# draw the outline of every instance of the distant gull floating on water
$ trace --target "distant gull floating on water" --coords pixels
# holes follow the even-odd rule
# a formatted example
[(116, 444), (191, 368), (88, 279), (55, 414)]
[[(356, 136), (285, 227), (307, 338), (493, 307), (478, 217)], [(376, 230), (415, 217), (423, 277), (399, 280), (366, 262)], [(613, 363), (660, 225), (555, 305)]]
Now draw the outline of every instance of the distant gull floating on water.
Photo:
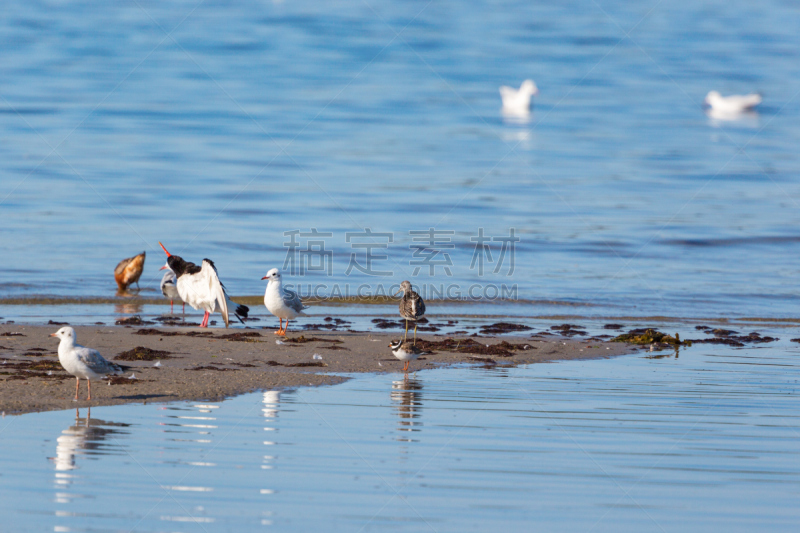
[(531, 97), (538, 94), (538, 88), (532, 80), (525, 80), (518, 89), (507, 86), (501, 86), (499, 90), (502, 100), (502, 112), (515, 115), (525, 115), (530, 113), (531, 101)]
[(722, 96), (718, 91), (710, 91), (705, 98), (705, 103), (714, 111), (718, 113), (729, 114), (736, 114), (743, 113), (754, 108), (762, 102), (762, 96), (757, 93), (753, 93), (746, 95), (738, 95)]
[[(174, 299), (180, 299), (180, 295), (177, 289), (177, 277), (174, 272), (170, 269), (167, 263), (158, 270), (166, 270), (160, 284), (161, 291), (164, 296), (170, 299), (171, 305), (170, 312), (172, 315), (173, 309), (173, 305)], [(183, 312), (185, 315), (185, 303), (181, 300), (183, 305)]]
[(55, 333), (50, 334), (51, 337), (56, 337), (61, 340), (58, 348), (59, 362), (66, 371), (76, 377), (75, 401), (79, 400), (78, 396), (80, 379), (86, 379), (88, 384), (88, 395), (87, 400), (91, 400), (91, 380), (99, 380), (110, 374), (123, 374), (123, 367), (108, 361), (96, 350), (76, 344), (76, 331), (71, 327), (62, 327)]
[(200, 267), (168, 252), (164, 246), (158, 242), (167, 255), (167, 264), (177, 277), (176, 286), (181, 299), (197, 310), (204, 309), (205, 315), (199, 327), (208, 327), (210, 314), (219, 310), (223, 318), (226, 328), (230, 325), (229, 306), (234, 314), (243, 324), (243, 319), (248, 317), (249, 308), (231, 301), (212, 261), (204, 258)]
[[(269, 270), (262, 280), (268, 280), (264, 298), (265, 305), (272, 314), (279, 318), (280, 323), (279, 330), (274, 332), (277, 335), (285, 336), (289, 321), (299, 316), (304, 315), (303, 310), (307, 308), (296, 293), (282, 287), (281, 276), (280, 271), (276, 268)], [(282, 326), (284, 318), (286, 321), (286, 327)]]
[(146, 252), (142, 253), (132, 257), (124, 259), (118, 263), (114, 271), (114, 276), (120, 292), (125, 293), (128, 287), (134, 283), (139, 287), (138, 282), (143, 270), (145, 260)]

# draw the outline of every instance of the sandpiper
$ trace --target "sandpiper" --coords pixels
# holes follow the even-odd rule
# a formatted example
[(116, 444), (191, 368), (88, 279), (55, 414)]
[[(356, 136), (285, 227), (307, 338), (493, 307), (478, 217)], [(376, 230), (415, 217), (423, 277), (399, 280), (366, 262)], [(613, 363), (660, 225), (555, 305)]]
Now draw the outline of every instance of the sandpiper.
[(426, 308), (423, 299), (413, 290), (410, 281), (402, 281), (400, 288), (395, 294), (395, 296), (401, 292), (404, 292), (399, 304), (399, 311), (401, 316), (406, 322), (404, 341), (407, 339), (408, 321), (415, 321), (414, 336), (414, 345), (416, 341), (417, 322), (425, 313)]
[(389, 346), (391, 349), (394, 356), (399, 360), (404, 362), (403, 371), (407, 373), (409, 369), (410, 362), (417, 359), (421, 355), (425, 355), (430, 352), (425, 352), (418, 348), (414, 344), (398, 340), (396, 341), (392, 341)]

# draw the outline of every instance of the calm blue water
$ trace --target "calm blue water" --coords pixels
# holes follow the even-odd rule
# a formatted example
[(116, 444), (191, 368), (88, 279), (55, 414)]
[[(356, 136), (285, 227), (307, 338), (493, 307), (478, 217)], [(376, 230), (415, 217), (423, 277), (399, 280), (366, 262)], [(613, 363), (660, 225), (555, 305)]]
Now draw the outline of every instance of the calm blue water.
[[(226, 2), (212, 1), (64, 2), (11, 0), (3, 2), (0, 35), (4, 56), (0, 72), (0, 211), (2, 215), (0, 296), (109, 296), (116, 290), (110, 273), (120, 259), (148, 250), (143, 286), (156, 290), (163, 257), (157, 240), (192, 261), (212, 257), (232, 294), (259, 294), (264, 271), (284, 264), (288, 230), (326, 232), (331, 271), (306, 273), (303, 284), (389, 284), (407, 278), (418, 284), (457, 285), (463, 293), (470, 284), (517, 284), (520, 298), (594, 303), (636, 314), (787, 316), (795, 312), (799, 248), (798, 182), (800, 13), (791, 2), (668, 2), (570, 1), (553, 5), (528, 2)], [(469, 269), (478, 229), (497, 238), (515, 228), (518, 236), (514, 272)], [(764, 92), (760, 114), (729, 123), (707, 118), (700, 105), (711, 88), (725, 93)], [(432, 279), (426, 266), (415, 276), (412, 230), (444, 229), (451, 248), (433, 247), (450, 255), (450, 277), (439, 264)], [(524, 78), (533, 78), (541, 89), (529, 122), (502, 119), (497, 88), (502, 84), (518, 85)], [(353, 248), (345, 233), (367, 229), (392, 235), (359, 241), (389, 246), (374, 268), (392, 275), (375, 277), (347, 270), (352, 252), (363, 262), (365, 249)], [(499, 261), (500, 242), (493, 242), (493, 260)]]
[(400, 374), (360, 376), (334, 387), (248, 394), (224, 402), (121, 406), (80, 410), (5, 417), (0, 424), (4, 452), (0, 458), (0, 510), (15, 531), (98, 532), (102, 531), (189, 532), (282, 530), (383, 531), (637, 531), (795, 531), (800, 515), (797, 504), (800, 473), (798, 402), (799, 347), (783, 340), (774, 350), (697, 346), (674, 353), (644, 354), (605, 360), (534, 365), (526, 368), (467, 368), (418, 372), (405, 382)]

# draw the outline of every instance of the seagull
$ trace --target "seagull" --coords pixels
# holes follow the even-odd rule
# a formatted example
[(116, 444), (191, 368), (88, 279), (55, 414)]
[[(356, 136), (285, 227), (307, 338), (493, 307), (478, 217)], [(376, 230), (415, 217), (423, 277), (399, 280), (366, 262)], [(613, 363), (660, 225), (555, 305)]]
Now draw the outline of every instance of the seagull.
[(96, 350), (76, 344), (76, 334), (74, 328), (65, 326), (49, 336), (60, 338), (60, 343), (58, 348), (59, 362), (66, 371), (76, 377), (76, 389), (74, 401), (78, 401), (80, 378), (86, 379), (88, 384), (88, 395), (87, 400), (91, 400), (91, 380), (101, 379), (110, 374), (123, 374), (123, 367), (108, 361)]
[[(288, 289), (282, 287), (280, 271), (276, 268), (269, 270), (262, 280), (269, 280), (265, 291), (264, 302), (268, 310), (280, 320), (279, 330), (274, 332), (277, 335), (285, 336), (289, 321), (299, 316), (304, 315), (303, 310), (309, 308), (302, 303), (299, 296), (294, 292)], [(283, 326), (283, 319), (286, 319), (286, 327)]]
[(404, 292), (399, 304), (399, 311), (401, 316), (406, 322), (404, 341), (407, 339), (408, 321), (415, 321), (414, 336), (414, 343), (415, 345), (417, 326), (416, 321), (424, 315), (426, 309), (424, 301), (417, 293), (412, 290), (412, 284), (408, 281), (403, 281), (400, 286), (400, 290), (395, 293), (395, 296), (401, 292)]
[[(170, 269), (167, 263), (158, 270), (166, 270), (160, 284), (160, 287), (163, 295), (171, 300), (171, 308), (170, 313), (173, 313), (173, 303), (174, 299), (180, 299), (180, 296), (178, 292), (176, 283), (177, 281), (177, 277), (174, 272)], [(183, 302), (183, 312), (185, 315), (185, 302)]]
[(176, 288), (181, 299), (197, 310), (204, 309), (205, 315), (199, 327), (208, 327), (209, 316), (219, 308), (227, 329), (230, 321), (229, 307), (233, 309), (234, 315), (243, 323), (242, 319), (248, 316), (249, 308), (231, 301), (227, 294), (224, 286), (221, 282), (213, 262), (204, 258), (201, 267), (189, 262), (184, 261), (181, 257), (170, 254), (160, 241), (160, 245), (167, 255), (167, 264), (177, 277)]
[(139, 289), (139, 279), (142, 274), (145, 260), (146, 252), (136, 255), (136, 256), (124, 259), (118, 263), (114, 271), (114, 276), (120, 292), (126, 292), (127, 288), (135, 282)]
[(718, 91), (710, 91), (705, 98), (705, 103), (714, 111), (726, 114), (736, 114), (743, 113), (754, 108), (762, 102), (762, 96), (757, 93), (753, 93), (746, 95), (734, 95), (723, 97)]
[(508, 86), (501, 86), (499, 90), (503, 104), (502, 111), (512, 114), (521, 114), (525, 115), (530, 112), (531, 102), (531, 97), (538, 94), (538, 88), (532, 80), (524, 80), (518, 90)]
[(392, 341), (389, 346), (391, 349), (394, 356), (399, 360), (404, 362), (403, 372), (408, 373), (410, 362), (417, 359), (421, 355), (426, 355), (431, 352), (425, 352), (418, 348), (413, 344), (406, 341), (399, 341)]

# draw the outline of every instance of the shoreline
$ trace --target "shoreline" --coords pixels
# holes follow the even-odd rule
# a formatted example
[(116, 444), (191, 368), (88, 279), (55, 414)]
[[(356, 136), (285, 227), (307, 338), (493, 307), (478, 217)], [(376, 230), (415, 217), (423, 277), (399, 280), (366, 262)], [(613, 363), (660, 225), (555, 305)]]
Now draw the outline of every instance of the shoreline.
[[(178, 401), (217, 401), (237, 395), (261, 390), (338, 384), (349, 378), (340, 374), (361, 373), (399, 373), (403, 363), (394, 357), (388, 347), (390, 340), (402, 338), (402, 332), (372, 332), (309, 330), (290, 332), (286, 339), (273, 335), (272, 329), (237, 329), (185, 327), (130, 326), (75, 326), (78, 343), (96, 349), (108, 360), (130, 367), (123, 376), (93, 383), (93, 401), (86, 401), (86, 381), (81, 379), (80, 401), (74, 402), (75, 378), (65, 372), (58, 362), (58, 340), (49, 337), (60, 325), (36, 325), (0, 324), (0, 411), (7, 415), (95, 406)], [(421, 347), (432, 352), (411, 363), (411, 372), (460, 364), (500, 366), (620, 356), (640, 351), (639, 347), (595, 337), (577, 339), (541, 332), (530, 331), (497, 335), (417, 334)]]

